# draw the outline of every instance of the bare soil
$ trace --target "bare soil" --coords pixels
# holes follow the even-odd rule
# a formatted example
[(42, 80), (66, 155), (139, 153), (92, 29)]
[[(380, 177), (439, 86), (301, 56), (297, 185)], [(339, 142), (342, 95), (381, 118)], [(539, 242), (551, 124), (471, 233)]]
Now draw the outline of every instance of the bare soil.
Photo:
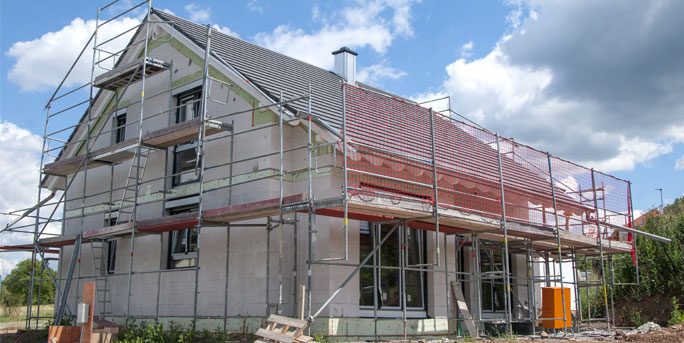
[[(620, 331), (610, 334), (579, 334), (574, 336), (564, 337), (551, 337), (543, 339), (538, 336), (528, 337), (484, 339), (457, 339), (453, 341), (427, 341), (423, 340), (411, 342), (426, 343), (472, 342), (493, 343), (565, 343), (572, 342), (595, 343), (615, 342), (644, 343), (684, 343), (684, 323), (644, 334), (637, 334), (629, 336)], [(0, 343), (17, 343), (42, 342), (46, 340), (46, 330), (32, 330), (28, 331), (20, 330), (0, 330)], [(389, 343), (407, 343), (403, 341), (393, 341)]]

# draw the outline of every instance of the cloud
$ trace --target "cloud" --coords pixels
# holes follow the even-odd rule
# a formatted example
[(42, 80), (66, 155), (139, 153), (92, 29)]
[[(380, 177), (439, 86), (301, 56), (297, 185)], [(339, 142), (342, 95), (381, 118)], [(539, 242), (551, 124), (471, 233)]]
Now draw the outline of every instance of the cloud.
[(682, 155), (675, 163), (675, 170), (683, 171), (684, 169), (684, 155)]
[[(5, 213), (31, 207), (36, 203), (40, 158), (42, 146), (42, 141), (41, 137), (19, 127), (12, 123), (3, 121), (0, 125), (0, 146), (4, 147), (0, 151), (0, 206), (0, 213)], [(5, 275), (22, 260), (30, 256), (26, 253), (0, 253), (0, 274)], [(32, 234), (12, 233), (6, 231), (0, 234), (0, 245), (13, 244), (22, 244), (32, 242)], [(6, 215), (0, 215), (0, 228), (4, 228), (9, 222), (18, 217)], [(33, 219), (25, 219), (16, 225), (27, 225), (33, 223)], [(28, 231), (33, 230), (33, 227), (26, 227), (19, 230)], [(54, 226), (48, 230), (54, 232)]]
[(465, 59), (466, 58), (470, 57), (472, 54), (471, 52), (473, 48), (474, 44), (472, 41), (469, 41), (469, 42), (463, 45), (462, 46), (460, 50), (461, 54), (461, 57)]
[[(256, 43), (271, 49), (326, 69), (333, 68), (333, 59), (329, 54), (343, 45), (355, 48), (369, 47), (379, 54), (383, 55), (396, 37), (408, 37), (414, 33), (411, 27), (411, 1), (377, 1), (358, 2), (329, 15), (328, 19), (324, 20), (321, 28), (313, 32), (309, 32), (287, 25), (281, 25), (269, 33), (263, 32), (255, 36)], [(318, 7), (314, 7), (313, 12), (316, 16), (323, 17)]]
[(211, 8), (209, 7), (204, 8), (199, 6), (194, 3), (190, 3), (184, 7), (185, 11), (188, 13), (190, 21), (197, 22), (209, 22), (211, 15)]
[(220, 26), (216, 24), (212, 25), (212, 28), (224, 34), (239, 38), (240, 37), (238, 33), (225, 26)]
[(684, 128), (684, 69), (684, 46), (678, 33), (684, 31), (684, 23), (677, 14), (684, 12), (684, 3), (673, 1), (650, 2), (534, 1), (512, 2), (513, 8), (507, 19), (509, 27), (489, 53), (473, 60), (466, 60), (464, 56), (445, 67), (446, 79), (436, 93), (449, 94), (453, 108), (501, 134), (561, 156), (599, 167), (605, 171), (628, 170), (672, 151), (673, 144), (684, 141), (684, 135), (678, 129)]
[(397, 69), (386, 65), (388, 61), (384, 60), (381, 63), (372, 65), (364, 68), (357, 72), (357, 80), (361, 82), (376, 86), (380, 86), (383, 79), (390, 79), (395, 80), (404, 76), (408, 74), (403, 71)]
[[(19, 86), (22, 91), (43, 91), (57, 86), (64, 77), (81, 50), (85, 45), (95, 28), (95, 20), (84, 20), (80, 18), (76, 18), (58, 31), (45, 33), (39, 38), (29, 41), (15, 42), (5, 54), (16, 61), (10, 69), (7, 76), (9, 81)], [(92, 42), (90, 47), (86, 50), (70, 75), (65, 82), (65, 87), (84, 84), (90, 81), (92, 58)], [(115, 20), (101, 27), (98, 39), (102, 42), (140, 23), (138, 19), (124, 17)], [(130, 32), (102, 47), (109, 51), (119, 51), (125, 47), (134, 32)], [(111, 68), (114, 58), (102, 63)], [(107, 70), (100, 68), (96, 68), (96, 73), (101, 73)], [(99, 58), (105, 58), (104, 54)]]
[(262, 14), (263, 14), (265, 9), (265, 5), (259, 0), (249, 0), (246, 5), (249, 10), (255, 12)]

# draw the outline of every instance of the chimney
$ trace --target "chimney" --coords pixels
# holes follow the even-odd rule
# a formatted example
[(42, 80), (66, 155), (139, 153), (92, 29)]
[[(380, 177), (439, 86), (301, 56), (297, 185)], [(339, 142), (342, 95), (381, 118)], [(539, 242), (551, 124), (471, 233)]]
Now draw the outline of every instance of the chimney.
[(358, 54), (347, 47), (341, 47), (341, 48), (331, 53), (334, 55), (334, 72), (340, 76), (348, 82), (353, 83), (355, 82), (356, 61), (356, 57)]

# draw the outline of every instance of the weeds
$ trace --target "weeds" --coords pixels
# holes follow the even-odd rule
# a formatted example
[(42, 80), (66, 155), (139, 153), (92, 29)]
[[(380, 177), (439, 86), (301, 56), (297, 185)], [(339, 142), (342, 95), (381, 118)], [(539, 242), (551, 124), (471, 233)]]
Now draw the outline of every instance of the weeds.
[(680, 309), (680, 307), (678, 303), (678, 299), (674, 296), (672, 299), (673, 308), (671, 314), (671, 316), (668, 322), (668, 325), (671, 326), (679, 324), (684, 322), (684, 309)]
[(156, 324), (152, 323), (147, 324), (143, 323), (139, 325), (132, 323), (121, 331), (117, 342), (122, 343), (197, 343), (220, 342), (225, 342), (229, 339), (231, 334), (228, 332), (223, 333), (221, 328), (217, 328), (217, 333), (213, 333), (208, 330), (197, 330), (194, 321), (187, 330), (179, 324), (172, 321), (168, 326), (168, 330), (164, 332), (164, 326), (160, 323)]

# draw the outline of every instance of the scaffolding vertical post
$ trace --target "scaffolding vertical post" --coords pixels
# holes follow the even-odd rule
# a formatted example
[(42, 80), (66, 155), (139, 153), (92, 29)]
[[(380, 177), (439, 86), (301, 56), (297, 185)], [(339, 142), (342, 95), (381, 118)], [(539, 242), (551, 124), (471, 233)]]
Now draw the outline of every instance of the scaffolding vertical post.
[[(475, 296), (477, 303), (477, 321), (481, 323), (482, 317), (482, 307), (480, 271), (480, 264), (479, 239), (475, 233), (473, 233), (472, 236), (471, 248), (472, 252), (473, 274), (473, 285), (475, 292)], [(479, 325), (478, 327), (478, 337), (479, 335)]]
[(342, 149), (343, 179), (343, 207), (345, 241), (344, 260), (348, 261), (348, 226), (348, 184), (347, 161), (347, 138), (346, 115), (346, 81), (343, 81), (342, 88), (342, 143), (343, 151)]
[(265, 317), (267, 317), (271, 314), (270, 303), (270, 248), (271, 234), (272, 226), (270, 217), (267, 217), (266, 234), (266, 277), (265, 298), (264, 296), (265, 304)]
[(438, 267), (441, 265), (440, 254), (440, 241), (439, 218), (439, 214), (438, 210), (439, 206), (438, 177), (436, 154), (435, 146), (436, 144), (436, 135), (433, 111), (431, 107), (429, 110), (430, 122), (431, 146), (431, 153), (433, 173), (433, 214), (435, 222), (435, 242), (436, 252), (435, 257), (436, 261), (432, 263)]
[(498, 134), (495, 134), (497, 150), (498, 164), (498, 169), (500, 186), (502, 210), (502, 227), (504, 235), (504, 277), (505, 287), (504, 300), (506, 308), (506, 315), (507, 329), (509, 334), (512, 334), (512, 325), (511, 320), (512, 314), (510, 294), (511, 291), (509, 273), (509, 258), (508, 239), (507, 228), (506, 205), (504, 187), (504, 183), (502, 163), (500, 141)]
[(608, 255), (608, 259), (610, 276), (610, 293), (611, 311), (611, 315), (612, 319), (613, 327), (615, 327), (615, 319), (614, 298), (614, 274), (613, 255), (611, 254), (612, 255)]
[(610, 318), (608, 312), (608, 300), (606, 286), (606, 281), (604, 263), (604, 257), (601, 230), (600, 223), (598, 202), (596, 188), (595, 176), (595, 172), (592, 167), (591, 172), (592, 187), (594, 198), (593, 197), (596, 216), (596, 221), (598, 237), (598, 241), (600, 250), (600, 260), (602, 281), (604, 301), (605, 308), (606, 320), (608, 326), (608, 330), (610, 330)]
[(586, 282), (588, 282), (588, 275), (589, 273), (587, 267), (587, 257), (585, 254), (583, 257), (585, 270), (584, 273), (585, 287), (586, 291), (587, 307), (587, 312), (588, 310), (587, 316), (587, 320), (591, 320), (592, 317), (590, 295), (590, 285)]
[(128, 284), (125, 324), (127, 324), (130, 318), (130, 303), (132, 283), (133, 268), (135, 241), (135, 233), (137, 229), (137, 215), (138, 199), (141, 180), (140, 169), (142, 144), (143, 128), (146, 72), (148, 51), (149, 32), (151, 9), (151, 1), (147, 1), (147, 14), (145, 26), (145, 37), (143, 43), (143, 58), (141, 80), (141, 95), (140, 106), (139, 123), (138, 140), (135, 152), (134, 161), (136, 170), (134, 199), (132, 213), (130, 218), (133, 223), (131, 233), (129, 267)]
[(307, 155), (308, 191), (308, 212), (308, 242), (307, 279), (307, 317), (309, 321), (313, 321), (312, 312), (312, 264), (315, 257), (313, 249), (314, 245), (313, 241), (315, 238), (314, 232), (315, 228), (313, 224), (314, 216), (314, 203), (312, 191), (312, 162), (311, 158), (312, 148), (312, 132), (311, 101), (311, 86), (310, 82), (308, 86), (307, 101)]
[[(199, 185), (197, 222), (196, 226), (197, 232), (197, 241), (196, 256), (194, 272), (194, 290), (193, 313), (193, 321), (197, 321), (198, 312), (199, 274), (200, 264), (201, 239), (203, 207), (204, 175), (204, 171), (206, 159), (205, 153), (206, 139), (207, 106), (208, 92), (208, 78), (209, 62), (211, 46), (211, 27), (208, 23), (206, 26), (206, 41), (202, 87), (201, 113), (202, 117), (199, 134), (196, 164), (199, 163), (199, 177), (198, 181)], [(193, 324), (193, 331), (195, 327)]]
[(451, 310), (450, 303), (449, 279), (449, 271), (448, 262), (449, 264), (448, 258), (449, 254), (448, 253), (448, 241), (447, 236), (445, 233), (444, 242), (444, 252), (445, 260), (444, 264), (445, 278), (445, 293), (446, 307), (447, 329), (447, 339), (451, 334), (450, 311)]
[(534, 262), (534, 258), (532, 254), (532, 245), (531, 240), (527, 240), (526, 245), (526, 260), (527, 264), (528, 284), (528, 305), (531, 323), (532, 335), (536, 335), (536, 308), (537, 310), (536, 301), (536, 288), (534, 268), (535, 268)]
[[(229, 222), (226, 229), (226, 252), (225, 275), (224, 302), (223, 331), (227, 333), (228, 300), (229, 285), (230, 257), (230, 236), (231, 226)], [(228, 197), (227, 206), (232, 206), (233, 169), (234, 138), (235, 127), (234, 124), (234, 120), (231, 120), (231, 126), (229, 155), (229, 180)]]
[[(378, 307), (378, 275), (377, 275), (379, 271), (377, 267), (378, 265), (378, 258), (376, 253), (373, 256), (374, 265), (373, 263), (373, 298), (374, 304), (373, 308), (374, 328), (374, 341), (378, 341), (377, 321), (378, 321), (377, 311)], [(376, 249), (378, 237), (379, 237), (380, 229), (379, 225), (371, 222), (373, 249)]]
[[(26, 321), (25, 325), (26, 329), (30, 328), (32, 306), (31, 305), (32, 300), (33, 284), (35, 276), (33, 269), (36, 261), (35, 250), (38, 246), (40, 219), (40, 207), (42, 191), (42, 184), (43, 174), (42, 169), (46, 152), (45, 153), (47, 141), (48, 127), (50, 115), (50, 102), (46, 107), (46, 116), (41, 153), (38, 188), (37, 203), (33, 242), (34, 250), (32, 251), (31, 262), (31, 271), (29, 283), (29, 287), (27, 297), (27, 306)], [(60, 247), (60, 259), (62, 256), (62, 251)]]
[(579, 274), (577, 268), (577, 260), (576, 251), (574, 247), (571, 248), (572, 260), (572, 267), (574, 279), (575, 280), (574, 284), (574, 288), (576, 309), (576, 316), (579, 320), (574, 321), (575, 332), (579, 333), (579, 325), (578, 323), (581, 319), (582, 314), (581, 312), (581, 308), (579, 280)]
[[(279, 260), (278, 283), (278, 292), (279, 292), (277, 313), (280, 315), (282, 314), (283, 286), (282, 278), (283, 260), (283, 220), (284, 222), (283, 213), (283, 192), (284, 172), (283, 161), (284, 157), (283, 150), (284, 141), (283, 136), (283, 115), (282, 104), (278, 104), (278, 111), (279, 149)], [(279, 102), (283, 102), (283, 93), (281, 89), (279, 97)]]
[[(632, 236), (635, 259), (636, 265), (635, 264), (636, 272), (636, 284), (638, 287), (640, 283), (639, 266), (639, 261), (638, 250), (637, 239), (638, 235), (634, 234)], [(628, 182), (628, 187), (629, 203), (628, 203), (630, 211), (629, 215), (631, 223), (630, 228), (634, 228), (636, 224), (634, 220), (634, 209), (632, 199), (631, 182)]]
[(400, 271), (400, 287), (401, 303), (402, 311), (403, 333), (403, 337), (404, 341), (407, 341), (407, 305), (406, 282), (406, 268), (407, 262), (406, 237), (408, 230), (407, 222), (404, 219), (401, 223), (399, 234), (400, 250), (400, 259), (399, 263)]
[(553, 175), (553, 171), (550, 153), (547, 152), (547, 157), (549, 172), (549, 178), (554, 210), (554, 233), (556, 237), (557, 241), (557, 248), (560, 278), (561, 291), (561, 295), (563, 316), (563, 329), (566, 334), (567, 332), (567, 328), (566, 301), (570, 301), (565, 299), (564, 284), (563, 273), (562, 256), (562, 252), (560, 234), (560, 229), (558, 221), (558, 215), (557, 202)]

